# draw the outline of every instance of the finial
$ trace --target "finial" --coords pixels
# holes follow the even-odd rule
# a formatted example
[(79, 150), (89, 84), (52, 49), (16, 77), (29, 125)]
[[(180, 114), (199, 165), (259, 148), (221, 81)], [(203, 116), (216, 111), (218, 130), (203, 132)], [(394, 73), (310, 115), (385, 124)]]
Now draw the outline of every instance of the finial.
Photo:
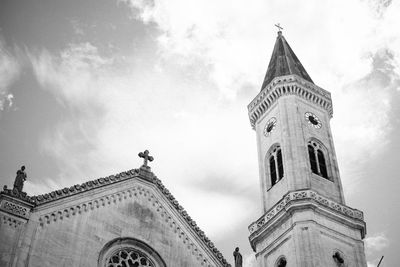
[(143, 167), (144, 165), (146, 168), (149, 160), (150, 162), (154, 160), (155, 159), (151, 156), (149, 156), (149, 151), (147, 150), (143, 151), (145, 152), (141, 152), (137, 155), (140, 157), (144, 159)]
[(278, 28), (278, 34), (281, 35), (282, 33), (283, 27), (281, 27), (280, 23), (278, 23), (274, 25)]

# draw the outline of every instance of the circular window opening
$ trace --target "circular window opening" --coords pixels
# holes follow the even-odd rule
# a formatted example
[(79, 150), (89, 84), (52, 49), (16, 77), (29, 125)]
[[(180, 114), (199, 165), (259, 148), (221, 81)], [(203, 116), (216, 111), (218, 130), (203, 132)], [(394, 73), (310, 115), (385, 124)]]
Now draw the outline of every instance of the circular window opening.
[(99, 256), (98, 267), (166, 267), (166, 265), (159, 254), (152, 248), (145, 243), (139, 240), (132, 238), (127, 237), (123, 238), (118, 238), (111, 241), (106, 244), (100, 252)]
[(153, 267), (155, 266), (153, 262), (142, 253), (131, 248), (121, 248), (113, 253), (106, 261), (106, 266), (109, 267), (133, 267), (131, 266), (140, 267)]

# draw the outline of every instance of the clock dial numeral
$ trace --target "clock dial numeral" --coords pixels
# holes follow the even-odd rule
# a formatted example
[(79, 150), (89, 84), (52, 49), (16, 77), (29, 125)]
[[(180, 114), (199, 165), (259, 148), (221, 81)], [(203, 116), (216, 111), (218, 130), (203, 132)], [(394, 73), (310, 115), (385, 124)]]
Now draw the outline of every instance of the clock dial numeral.
[(264, 134), (267, 138), (270, 135), (276, 126), (277, 122), (277, 119), (274, 117), (273, 117), (269, 119), (265, 126), (264, 130)]

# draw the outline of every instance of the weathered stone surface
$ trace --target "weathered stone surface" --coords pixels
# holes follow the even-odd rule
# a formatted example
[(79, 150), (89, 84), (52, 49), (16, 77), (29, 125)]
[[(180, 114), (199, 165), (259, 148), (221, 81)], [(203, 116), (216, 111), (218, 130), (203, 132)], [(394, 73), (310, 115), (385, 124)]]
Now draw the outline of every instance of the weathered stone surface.
[[(304, 267), (319, 266), (366, 266), (363, 244), (366, 228), (362, 212), (346, 206), (330, 126), (330, 120), (333, 114), (332, 103), (330, 93), (314, 84), (282, 36), (279, 35), (261, 91), (248, 106), (249, 119), (252, 127), (256, 132), (258, 151), (260, 185), (262, 194), (263, 215), (249, 226), (250, 233), (249, 240), (256, 254), (258, 266), (278, 266), (278, 262), (284, 258), (288, 266), (300, 266)], [(278, 162), (274, 153), (279, 150), (281, 156)], [(284, 175), (276, 183), (277, 172)], [(313, 115), (314, 124), (310, 121), (308, 113)], [(335, 261), (344, 261), (345, 265), (337, 265)], [(275, 124), (273, 129), (268, 125), (272, 120)], [(315, 163), (322, 162), (322, 166)], [(269, 134), (264, 134), (266, 129)], [(275, 168), (279, 165), (280, 169)]]
[[(96, 266), (101, 261), (100, 256), (105, 246), (113, 240), (119, 240), (130, 239), (139, 241), (147, 245), (157, 252), (166, 266), (230, 266), (213, 244), (205, 235), (169, 191), (153, 173), (148, 168), (133, 170), (114, 175), (38, 196), (32, 197), (32, 211), (18, 219), (15, 223), (0, 227), (0, 239), (8, 241), (0, 246), (0, 262), (5, 266), (16, 264), (16, 266)], [(0, 216), (16, 217), (9, 213), (5, 214), (1, 207)], [(2, 196), (1, 201), (5, 203), (6, 199)]]

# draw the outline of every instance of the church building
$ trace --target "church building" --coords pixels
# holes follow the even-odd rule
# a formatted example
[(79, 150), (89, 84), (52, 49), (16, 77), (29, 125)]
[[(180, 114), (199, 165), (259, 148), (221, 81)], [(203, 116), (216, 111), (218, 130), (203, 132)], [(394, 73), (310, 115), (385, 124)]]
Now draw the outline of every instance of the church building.
[(139, 156), (144, 158), (144, 164), (139, 168), (54, 191), (47, 194), (30, 197), (18, 189), (17, 181), (24, 175), (22, 168), (17, 174), (16, 183), (13, 190), (4, 188), (0, 195), (0, 214), (1, 218), (0, 233), (0, 266), (77, 266), (120, 267), (170, 267), (189, 266), (226, 267), (230, 266), (219, 251), (169, 191), (154, 174), (148, 165), (153, 159), (147, 150)]
[[(329, 123), (333, 113), (330, 93), (315, 85), (279, 30), (265, 78), (260, 92), (248, 106), (251, 127), (256, 131), (263, 215), (249, 226), (249, 241), (255, 253), (257, 267), (330, 267), (366, 267), (363, 239), (366, 233), (366, 225), (361, 211), (346, 206)], [(155, 267), (226, 267), (231, 266), (215, 246), (153, 172), (148, 164), (153, 159), (147, 150), (138, 154), (145, 161), (141, 167), (37, 196), (28, 196), (23, 190), (23, 184), (26, 178), (25, 167), (18, 171), (13, 190), (4, 186), (0, 196), (0, 266), (40, 266)], [(235, 254), (235, 267), (242, 267), (242, 257), (237, 249)]]
[(319, 267), (337, 266), (342, 267), (367, 267), (363, 239), (366, 233), (366, 225), (361, 211), (346, 206), (329, 122), (333, 114), (331, 94), (315, 84), (283, 36), (281, 31), (279, 31), (267, 71), (260, 92), (248, 106), (249, 117), (252, 128), (256, 131), (260, 183), (263, 215), (249, 226), (251, 245), (256, 254), (257, 266), (280, 267), (286, 266)]

